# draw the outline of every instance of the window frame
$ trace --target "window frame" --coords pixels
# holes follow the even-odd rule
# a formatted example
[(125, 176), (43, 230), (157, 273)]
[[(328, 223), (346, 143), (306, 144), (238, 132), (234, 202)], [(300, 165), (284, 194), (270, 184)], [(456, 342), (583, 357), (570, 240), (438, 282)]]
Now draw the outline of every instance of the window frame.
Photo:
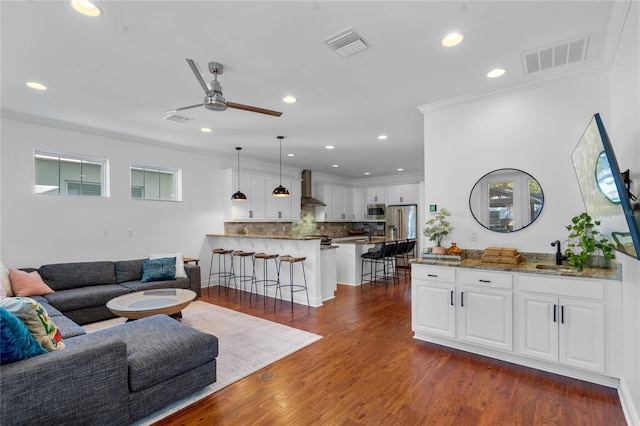
[[(152, 201), (182, 202), (182, 169), (173, 167), (161, 166), (131, 162), (129, 170), (129, 196), (131, 200)], [(145, 180), (147, 171), (152, 172), (157, 172), (159, 179), (162, 173), (170, 174), (174, 177), (172, 178), (174, 198), (162, 198), (161, 184), (158, 181), (158, 198), (150, 198), (146, 196), (148, 189)], [(134, 185), (133, 172), (135, 170), (142, 171), (143, 182), (142, 185)], [(133, 197), (132, 189), (140, 190), (142, 197)]]
[[(110, 196), (110, 162), (108, 158), (97, 157), (79, 154), (63, 153), (63, 152), (34, 149), (33, 158), (33, 193), (41, 195), (71, 196), (109, 198)], [(82, 168), (85, 163), (90, 164), (96, 164), (100, 165), (100, 183), (101, 195), (77, 193), (61, 192), (61, 188), (68, 188), (68, 183), (73, 182), (81, 186), (85, 183), (91, 185), (97, 185), (98, 183), (94, 181), (83, 182)], [(57, 161), (58, 165), (58, 178), (57, 192), (39, 190), (38, 177), (38, 159)], [(66, 179), (62, 182), (63, 177), (60, 171), (62, 162), (79, 162), (81, 171), (79, 176), (80, 180), (70, 179)]]

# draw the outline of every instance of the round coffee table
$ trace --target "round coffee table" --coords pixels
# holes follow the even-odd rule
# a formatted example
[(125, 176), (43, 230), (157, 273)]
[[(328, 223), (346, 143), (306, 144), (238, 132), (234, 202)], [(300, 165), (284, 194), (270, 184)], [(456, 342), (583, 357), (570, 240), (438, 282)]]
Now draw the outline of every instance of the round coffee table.
[(106, 307), (117, 316), (123, 317), (132, 320), (138, 319), (157, 314), (165, 314), (178, 318), (182, 317), (181, 311), (191, 303), (197, 296), (193, 290), (167, 288), (142, 291), (132, 293), (117, 297), (107, 302)]

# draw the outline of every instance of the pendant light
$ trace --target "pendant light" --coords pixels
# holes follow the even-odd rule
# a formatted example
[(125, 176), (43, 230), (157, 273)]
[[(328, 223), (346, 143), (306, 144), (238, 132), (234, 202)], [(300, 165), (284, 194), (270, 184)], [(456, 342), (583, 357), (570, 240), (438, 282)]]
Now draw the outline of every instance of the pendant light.
[(282, 140), (285, 136), (277, 136), (280, 142), (280, 182), (279, 186), (274, 189), (272, 193), (273, 197), (287, 197), (290, 195), (288, 190), (284, 187), (282, 185)]
[(232, 201), (246, 201), (247, 197), (241, 192), (239, 188), (240, 180), (240, 153), (241, 147), (236, 147), (235, 149), (237, 150), (238, 154), (238, 180), (237, 185), (238, 187), (238, 191), (234, 193), (231, 197)]

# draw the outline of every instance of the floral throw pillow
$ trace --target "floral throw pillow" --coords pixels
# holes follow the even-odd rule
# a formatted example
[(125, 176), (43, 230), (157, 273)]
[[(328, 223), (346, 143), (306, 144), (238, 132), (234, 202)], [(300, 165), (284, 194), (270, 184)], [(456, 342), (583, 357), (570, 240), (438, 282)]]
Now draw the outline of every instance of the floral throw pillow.
[(14, 297), (0, 300), (0, 307), (15, 315), (24, 323), (33, 337), (42, 347), (48, 351), (52, 351), (64, 349), (65, 347), (60, 331), (50, 319), (45, 309), (41, 304), (30, 298), (24, 297)]

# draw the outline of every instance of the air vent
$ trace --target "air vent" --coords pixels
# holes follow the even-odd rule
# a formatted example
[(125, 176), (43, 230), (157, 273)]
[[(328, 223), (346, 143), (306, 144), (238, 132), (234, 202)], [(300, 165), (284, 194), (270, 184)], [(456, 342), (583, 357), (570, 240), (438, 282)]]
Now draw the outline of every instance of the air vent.
[(171, 121), (182, 124), (191, 121), (193, 121), (193, 119), (175, 114), (171, 114), (163, 118), (166, 120)]
[(589, 35), (584, 35), (570, 40), (536, 49), (522, 54), (522, 59), (525, 75), (547, 70), (568, 64), (580, 62), (585, 60), (589, 39)]
[(342, 57), (347, 57), (352, 55), (369, 47), (370, 45), (360, 34), (351, 27), (350, 27), (323, 40), (324, 43)]

